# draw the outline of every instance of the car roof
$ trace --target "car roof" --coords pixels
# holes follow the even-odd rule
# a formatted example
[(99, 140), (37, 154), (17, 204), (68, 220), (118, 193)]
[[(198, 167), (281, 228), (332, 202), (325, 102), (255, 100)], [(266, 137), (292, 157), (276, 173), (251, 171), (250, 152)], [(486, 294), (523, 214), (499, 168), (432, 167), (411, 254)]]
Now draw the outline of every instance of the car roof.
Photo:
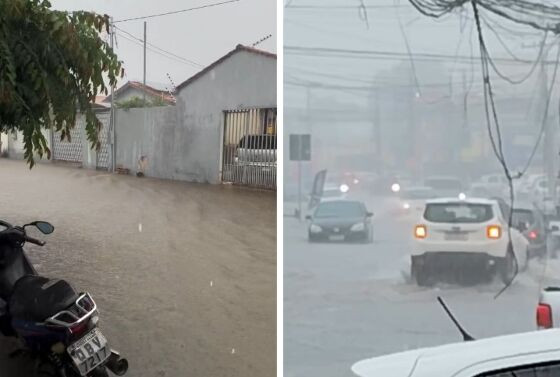
[(438, 179), (438, 180), (440, 179), (462, 181), (459, 177), (451, 176), (447, 176), (441, 175), (439, 176), (431, 176), (424, 178), (424, 181)]
[(321, 203), (356, 203), (364, 205), (364, 203), (360, 201), (356, 200), (337, 199), (336, 199), (331, 199), (333, 200), (329, 200), (321, 201)]
[[(352, 372), (361, 377), (394, 377), (409, 376), (416, 377), (449, 376), (454, 375), (460, 371), (486, 361), (491, 361), (532, 354), (556, 352), (560, 355), (560, 329), (550, 329), (489, 338), (466, 342), (456, 343), (402, 352), (384, 356), (376, 357), (360, 361), (352, 366)], [(510, 366), (505, 360), (502, 368)]]
[(434, 189), (432, 187), (428, 186), (410, 186), (412, 187), (407, 187), (402, 189), (402, 191), (406, 192), (411, 191), (434, 191)]
[(498, 204), (497, 200), (484, 198), (471, 198), (467, 197), (466, 199), (462, 200), (457, 197), (448, 197), (446, 198), (440, 198), (430, 199), (426, 201), (426, 204), (434, 204), (457, 203), (480, 204)]

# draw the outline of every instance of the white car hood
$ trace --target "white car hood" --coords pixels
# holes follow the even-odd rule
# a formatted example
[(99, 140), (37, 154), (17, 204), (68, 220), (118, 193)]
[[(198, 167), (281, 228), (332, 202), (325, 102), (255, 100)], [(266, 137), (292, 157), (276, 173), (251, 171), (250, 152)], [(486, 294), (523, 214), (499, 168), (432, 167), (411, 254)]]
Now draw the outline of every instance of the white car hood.
[(351, 369), (352, 369), (353, 373), (360, 377), (409, 377), (411, 374), (422, 354), (421, 350), (413, 350), (395, 354), (371, 358), (360, 361), (354, 364)]

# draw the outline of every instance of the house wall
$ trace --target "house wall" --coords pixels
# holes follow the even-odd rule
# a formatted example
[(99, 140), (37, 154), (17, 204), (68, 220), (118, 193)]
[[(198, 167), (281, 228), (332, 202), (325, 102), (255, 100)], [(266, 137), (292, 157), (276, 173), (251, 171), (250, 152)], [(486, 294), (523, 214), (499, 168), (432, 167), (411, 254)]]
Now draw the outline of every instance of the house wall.
[(174, 176), (178, 179), (201, 182), (220, 183), (220, 175), (222, 138), (224, 119), (223, 111), (243, 108), (276, 107), (276, 59), (245, 51), (239, 51), (211, 70), (179, 90), (176, 104), (179, 126), (173, 135), (172, 146), (175, 155), (181, 157), (174, 161)]
[(117, 109), (115, 113), (116, 133), (117, 146), (116, 151), (116, 166), (127, 168), (133, 173), (138, 172), (138, 162), (141, 156), (145, 156), (147, 160), (145, 174), (151, 177), (170, 179), (179, 179), (175, 172), (176, 161), (183, 158), (182, 154), (177, 154), (173, 147), (173, 141), (178, 129), (177, 114), (174, 106), (127, 109)]
[[(24, 159), (24, 149), (23, 134), (20, 130), (16, 133), (2, 134), (2, 151), (7, 150), (9, 158), (18, 159)], [(47, 145), (52, 151), (50, 131), (43, 128), (42, 133), (47, 141)], [(35, 155), (35, 161), (38, 163), (41, 159), (38, 155)], [(42, 160), (48, 161), (45, 154), (42, 159)]]

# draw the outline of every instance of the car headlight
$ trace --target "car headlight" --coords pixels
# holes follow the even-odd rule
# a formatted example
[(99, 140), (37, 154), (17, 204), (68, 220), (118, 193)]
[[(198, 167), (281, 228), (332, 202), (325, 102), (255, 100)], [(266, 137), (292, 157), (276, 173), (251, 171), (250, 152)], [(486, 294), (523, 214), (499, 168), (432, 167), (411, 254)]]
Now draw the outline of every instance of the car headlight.
[(357, 223), (353, 225), (350, 230), (355, 232), (359, 231), (363, 231), (365, 228), (365, 224), (363, 223)]
[(408, 203), (404, 203), (403, 206), (404, 209), (406, 210), (410, 209), (410, 204)]
[(310, 228), (310, 232), (315, 233), (320, 233), (322, 230), (323, 229), (319, 226), (315, 224), (311, 224)]

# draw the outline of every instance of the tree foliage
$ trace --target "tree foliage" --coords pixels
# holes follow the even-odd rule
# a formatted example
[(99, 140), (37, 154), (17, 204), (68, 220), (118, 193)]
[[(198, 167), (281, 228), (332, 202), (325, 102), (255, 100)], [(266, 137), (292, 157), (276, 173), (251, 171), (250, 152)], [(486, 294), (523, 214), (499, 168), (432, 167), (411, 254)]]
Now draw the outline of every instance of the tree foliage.
[(108, 16), (79, 11), (71, 13), (53, 10), (48, 0), (0, 0), (0, 132), (22, 131), (26, 158), (32, 168), (34, 153), (50, 158), (50, 150), (41, 129), (60, 131), (62, 139), (70, 139), (70, 129), (74, 127), (78, 110), (85, 117), (87, 137), (93, 148), (99, 149), (98, 133), (102, 125), (93, 112), (91, 104), (99, 93), (107, 94), (109, 89), (123, 73), (121, 63), (109, 45), (101, 39), (100, 32), (109, 32), (110, 21)]
[(138, 108), (149, 107), (167, 106), (170, 104), (160, 97), (155, 97), (150, 100), (146, 99), (145, 102), (141, 97), (136, 96), (127, 100), (116, 102), (116, 107), (124, 109)]

